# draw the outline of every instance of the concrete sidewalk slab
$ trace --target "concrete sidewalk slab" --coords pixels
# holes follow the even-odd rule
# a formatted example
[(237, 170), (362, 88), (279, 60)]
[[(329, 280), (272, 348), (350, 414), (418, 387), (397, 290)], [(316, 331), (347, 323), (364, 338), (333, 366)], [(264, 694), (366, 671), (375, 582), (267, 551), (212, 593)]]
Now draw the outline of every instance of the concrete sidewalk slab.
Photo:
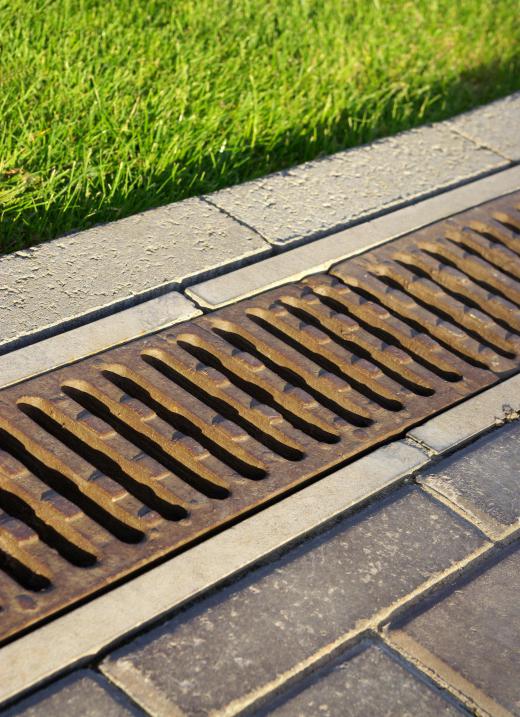
[(79, 323), (105, 315), (110, 310), (120, 309), (180, 287), (187, 279), (206, 278), (225, 268), (236, 268), (249, 260), (263, 256), (270, 251), (268, 245), (253, 232), (201, 199), (191, 199), (133, 216), (127, 219), (101, 226), (0, 258), (0, 349), (17, 348), (32, 334), (44, 339), (56, 326), (63, 325), (72, 328)]
[(390, 209), (419, 199), (507, 165), (506, 161), (495, 153), (479, 147), (442, 124), (423, 127), (358, 148), (343, 152), (219, 192), (208, 196), (209, 201), (252, 228), (273, 244), (284, 245), (300, 243), (344, 228), (353, 223)]
[(516, 162), (520, 161), (520, 92), (464, 114), (448, 122), (448, 126), (482, 147), (489, 149), (505, 158)]

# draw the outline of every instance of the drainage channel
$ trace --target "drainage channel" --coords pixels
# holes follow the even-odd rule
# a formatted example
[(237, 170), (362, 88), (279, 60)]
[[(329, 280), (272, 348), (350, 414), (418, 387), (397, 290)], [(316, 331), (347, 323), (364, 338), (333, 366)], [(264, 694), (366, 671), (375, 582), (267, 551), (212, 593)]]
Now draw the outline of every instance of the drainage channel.
[(5, 640), (232, 521), (402, 432), (429, 416), (518, 371), (520, 359), (520, 191), (415, 232), (335, 266), (328, 274), (319, 274), (14, 386), (0, 392), (0, 640)]

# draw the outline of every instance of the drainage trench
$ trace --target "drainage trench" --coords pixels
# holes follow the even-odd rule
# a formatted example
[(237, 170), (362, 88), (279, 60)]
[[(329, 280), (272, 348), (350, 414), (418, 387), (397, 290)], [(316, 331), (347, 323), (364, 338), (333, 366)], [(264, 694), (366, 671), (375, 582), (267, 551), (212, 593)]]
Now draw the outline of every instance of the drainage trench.
[(516, 372), (520, 364), (520, 193), (516, 193), (430, 226), (338, 264), (329, 271), (261, 295), (0, 391), (0, 641), (5, 640), (191, 543), (381, 443), (404, 433), (409, 427)]

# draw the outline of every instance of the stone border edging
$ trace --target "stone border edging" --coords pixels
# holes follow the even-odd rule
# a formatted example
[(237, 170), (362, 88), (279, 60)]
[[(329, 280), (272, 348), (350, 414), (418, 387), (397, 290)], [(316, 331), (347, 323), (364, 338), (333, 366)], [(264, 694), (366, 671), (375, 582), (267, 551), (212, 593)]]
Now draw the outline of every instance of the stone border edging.
[[(424, 127), (222, 191), (209, 196), (189, 199), (78, 233), (0, 258), (0, 353), (5, 353), (131, 306), (253, 262), (291, 244), (305, 242), (403, 206), (505, 168), (520, 160), (520, 131), (516, 131), (520, 114), (520, 93), (442, 123)], [(295, 226), (288, 235), (287, 224)]]

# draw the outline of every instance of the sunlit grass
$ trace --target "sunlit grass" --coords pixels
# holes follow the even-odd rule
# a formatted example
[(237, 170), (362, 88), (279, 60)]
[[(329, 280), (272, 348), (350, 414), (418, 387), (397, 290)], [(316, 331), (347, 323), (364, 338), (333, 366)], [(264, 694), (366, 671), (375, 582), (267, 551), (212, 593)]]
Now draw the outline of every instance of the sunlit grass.
[(178, 0), (169, 3), (164, 0), (0, 0), (0, 250), (5, 252), (147, 208), (240, 182), (299, 162), (430, 121), (441, 119), (520, 88), (520, 27), (516, 0)]

